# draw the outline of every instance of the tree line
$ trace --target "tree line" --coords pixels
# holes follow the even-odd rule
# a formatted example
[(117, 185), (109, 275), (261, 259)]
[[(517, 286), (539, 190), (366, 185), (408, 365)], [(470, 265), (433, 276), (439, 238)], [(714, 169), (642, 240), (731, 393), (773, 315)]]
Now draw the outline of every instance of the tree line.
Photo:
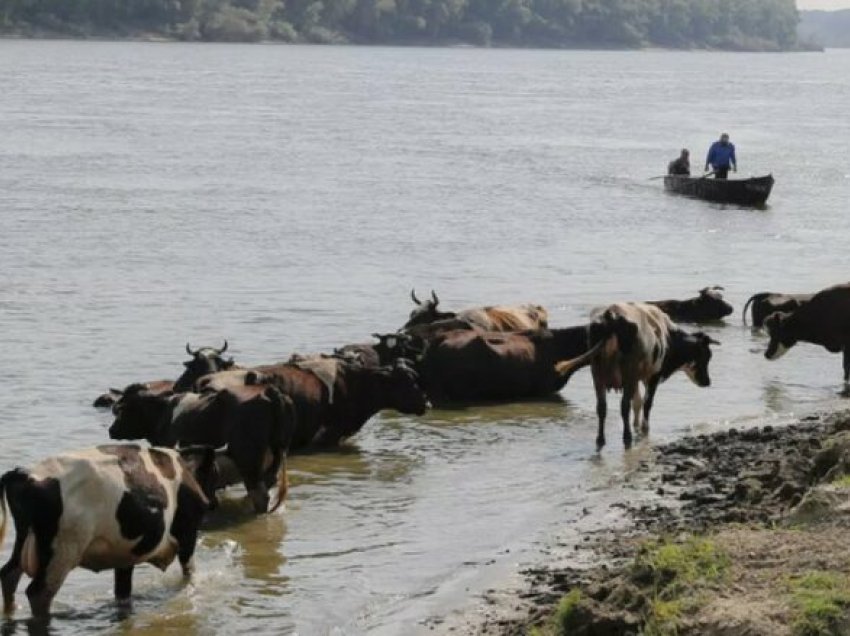
[(78, 36), (101, 35), (125, 36), (151, 34), (183, 40), (236, 41), (278, 40), (288, 42), (386, 44), (435, 44), (464, 43), (481, 46), (517, 46), (634, 48), (646, 46), (754, 50), (784, 50), (796, 48), (798, 15), (794, 0), (0, 0), (0, 31), (29, 35), (56, 33)]

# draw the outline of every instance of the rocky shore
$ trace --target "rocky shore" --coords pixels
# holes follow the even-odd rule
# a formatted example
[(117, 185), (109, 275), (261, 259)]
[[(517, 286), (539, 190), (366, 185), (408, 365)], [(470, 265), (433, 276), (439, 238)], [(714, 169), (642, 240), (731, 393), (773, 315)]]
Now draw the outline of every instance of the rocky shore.
[(652, 450), (652, 456), (640, 464), (635, 477), (636, 489), (654, 493), (654, 498), (634, 497), (639, 503), (620, 504), (631, 522), (624, 528), (595, 532), (573, 550), (592, 553), (591, 567), (545, 567), (526, 570), (527, 588), (509, 600), (503, 599), (473, 631), (483, 634), (592, 635), (663, 634), (754, 635), (804, 635), (850, 634), (850, 431), (850, 412), (806, 417), (793, 425), (722, 431), (716, 434), (687, 437)]

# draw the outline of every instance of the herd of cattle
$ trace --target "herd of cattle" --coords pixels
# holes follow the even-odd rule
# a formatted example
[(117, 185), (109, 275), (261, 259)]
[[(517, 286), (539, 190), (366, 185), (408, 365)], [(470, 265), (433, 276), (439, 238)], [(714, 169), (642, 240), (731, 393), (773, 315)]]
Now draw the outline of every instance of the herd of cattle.
[[(718, 287), (709, 287), (691, 299), (614, 304), (594, 311), (589, 324), (551, 329), (543, 306), (485, 307), (458, 312), (441, 312), (436, 293), (423, 302), (412, 292), (415, 307), (408, 322), (396, 333), (375, 335), (377, 342), (342, 346), (330, 354), (291, 357), (288, 361), (244, 368), (224, 357), (227, 347), (185, 348), (190, 357), (180, 378), (131, 384), (122, 390), (113, 389), (95, 400), (95, 407), (110, 407), (115, 417), (108, 434), (115, 440), (145, 440), (151, 445), (113, 444), (47, 458), (28, 470), (18, 468), (0, 476), (0, 544), (10, 515), (15, 524), (16, 538), (10, 559), (0, 571), (5, 614), (14, 609), (14, 594), (23, 572), (32, 579), (26, 591), (34, 617), (45, 617), (68, 572), (79, 566), (95, 571), (115, 569), (114, 595), (121, 600), (130, 597), (134, 565), (149, 562), (164, 570), (177, 556), (186, 576), (191, 572), (197, 534), (205, 511), (216, 506), (216, 490), (242, 482), (256, 513), (274, 510), (286, 499), (286, 454), (300, 449), (330, 447), (357, 433), (372, 416), (385, 408), (421, 416), (432, 402), (507, 400), (544, 396), (561, 390), (576, 371), (589, 365), (597, 400), (597, 449), (605, 445), (606, 393), (619, 390), (624, 444), (631, 445), (633, 428), (646, 433), (657, 386), (680, 369), (698, 386), (708, 387), (711, 346), (719, 343), (704, 333), (684, 331), (678, 324), (719, 321), (733, 312)], [(771, 338), (765, 356), (775, 360), (798, 341), (820, 344), (832, 352), (844, 351), (844, 380), (850, 380), (850, 283), (809, 295), (756, 294), (745, 303), (744, 319), (751, 305), (753, 326), (766, 328)], [(276, 486), (278, 491), (270, 508), (270, 491)]]

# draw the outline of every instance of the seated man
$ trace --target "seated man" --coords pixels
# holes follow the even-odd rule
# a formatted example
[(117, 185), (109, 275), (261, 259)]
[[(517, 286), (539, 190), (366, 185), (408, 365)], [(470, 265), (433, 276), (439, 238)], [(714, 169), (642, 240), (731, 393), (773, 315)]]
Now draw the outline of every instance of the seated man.
[(679, 157), (668, 164), (668, 174), (673, 175), (680, 175), (689, 176), (690, 174), (689, 151), (686, 149), (682, 149)]

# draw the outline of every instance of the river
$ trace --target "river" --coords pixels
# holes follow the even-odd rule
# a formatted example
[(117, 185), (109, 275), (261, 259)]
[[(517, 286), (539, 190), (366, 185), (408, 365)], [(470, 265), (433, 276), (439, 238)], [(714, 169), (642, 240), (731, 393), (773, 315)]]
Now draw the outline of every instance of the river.
[[(613, 407), (606, 448), (596, 456), (593, 391), (587, 371), (576, 376), (555, 401), (431, 411), (421, 419), (385, 413), (373, 419), (342, 451), (293, 457), (291, 493), (286, 512), (255, 518), (245, 512), (237, 490), (211, 520), (198, 545), (198, 575), (185, 587), (177, 571), (139, 567), (131, 613), (111, 603), (111, 575), (74, 571), (55, 601), (54, 633), (405, 634), (428, 630), (429, 620), (471, 605), (481, 592), (536, 558), (552, 533), (568, 528), (655, 443), (692, 430), (790, 419), (794, 414), (840, 404), (841, 358), (802, 344), (777, 363), (764, 360), (765, 337), (741, 325), (740, 306), (756, 291), (812, 291), (846, 279), (850, 128), (850, 50), (807, 54), (762, 54), (379, 48), (0, 40), (0, 346), (6, 367), (0, 390), (0, 469), (7, 470), (51, 453), (104, 442), (110, 418), (89, 405), (105, 387), (179, 375), (186, 340), (196, 346), (227, 341), (238, 363), (264, 363), (353, 342), (400, 327), (412, 307), (408, 292), (436, 290), (445, 308), (532, 301), (549, 307), (552, 326), (578, 325), (593, 307), (616, 300), (688, 297), (706, 285), (723, 285), (737, 313), (706, 331), (722, 342), (711, 361), (712, 387), (700, 390), (678, 375), (658, 390), (651, 439), (624, 453)], [(737, 145), (741, 175), (773, 173), (777, 182), (767, 210), (740, 210), (665, 195), (657, 179), (681, 147), (690, 147), (696, 170), (710, 142), (727, 130)], [(3, 632), (25, 632), (25, 583), (17, 592), (21, 608)]]

